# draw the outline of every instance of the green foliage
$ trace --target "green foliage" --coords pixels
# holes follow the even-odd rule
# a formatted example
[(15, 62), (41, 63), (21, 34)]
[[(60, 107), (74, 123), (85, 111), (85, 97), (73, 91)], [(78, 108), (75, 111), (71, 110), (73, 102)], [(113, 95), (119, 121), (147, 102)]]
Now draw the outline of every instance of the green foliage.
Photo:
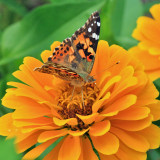
[(155, 4), (156, 4), (160, 3), (160, 0), (154, 0), (152, 1), (151, 1), (147, 3), (144, 4), (143, 8), (143, 12), (147, 14), (148, 14), (149, 9)]
[[(35, 4), (30, 4), (31, 8), (26, 5), (27, 3), (33, 3), (33, 1), (23, 0), (0, 0), (0, 7), (5, 13), (0, 12), (0, 99), (3, 97), (7, 88), (7, 81), (15, 80), (11, 73), (19, 68), (18, 67), (22, 62), (24, 56), (32, 56), (40, 59), (40, 53), (44, 50), (49, 49), (53, 41), (61, 41), (66, 38), (71, 36), (78, 28), (82, 26), (93, 11), (98, 10), (100, 11), (101, 21), (101, 27), (100, 38), (108, 41), (110, 45), (117, 44), (127, 49), (137, 44), (137, 41), (133, 39), (131, 35), (136, 25), (137, 18), (142, 15), (149, 14), (149, 9), (153, 4), (160, 3), (160, 0), (156, 0), (142, 4), (141, 0), (68, 0), (42, 0), (40, 1), (47, 4), (39, 6), (41, 3), (38, 3), (36, 8)], [(13, 140), (9, 140), (5, 142), (1, 137), (0, 140), (0, 159), (15, 160), (20, 159), (20, 155), (17, 155), (13, 146)], [(160, 150), (152, 150), (148, 152), (148, 160), (157, 160), (160, 156)], [(47, 149), (37, 160), (41, 160), (51, 149), (53, 149), (58, 142), (56, 142)], [(1, 116), (11, 111), (0, 104), (0, 116)], [(160, 92), (160, 80), (153, 82)], [(160, 120), (155, 124), (160, 126)], [(6, 154), (9, 150), (11, 154)], [(35, 7), (32, 11), (31, 9)], [(159, 95), (158, 99), (160, 99)]]
[(147, 160), (159, 160), (160, 158), (160, 149), (156, 149), (158, 150), (150, 150), (148, 153)]
[(54, 147), (65, 137), (62, 137), (60, 138), (47, 148), (36, 160), (42, 160), (46, 155), (52, 151), (53, 148), (54, 150)]
[(5, 5), (11, 10), (22, 16), (23, 16), (27, 13), (27, 9), (21, 4), (17, 1), (13, 0), (0, 0), (0, 4), (1, 3)]
[[(108, 40), (108, 42), (110, 38), (114, 40), (112, 43), (114, 43), (118, 44), (127, 49), (131, 47), (132, 46), (136, 45), (137, 41), (133, 39), (131, 35), (132, 35), (133, 30), (136, 26), (136, 21), (138, 17), (143, 15), (143, 8), (142, 4), (140, 0), (129, 0), (131, 1), (125, 0), (120, 0), (122, 1), (116, 0), (111, 0), (113, 1), (108, 1), (106, 4), (106, 11), (103, 12), (103, 19), (107, 19), (102, 24), (103, 30), (106, 30), (103, 32), (107, 32), (107, 33), (103, 35), (110, 34), (109, 37), (103, 37), (103, 38)], [(108, 31), (109, 29), (109, 33)]]
[[(49, 5), (45, 5), (34, 10), (30, 13), (21, 21), (17, 23), (6, 29), (2, 37), (1, 46), (3, 58), (0, 61), (0, 65), (4, 65), (22, 57), (30, 55), (30, 56), (39, 57), (40, 53), (45, 49), (49, 49), (50, 44), (54, 41), (58, 40), (61, 41), (65, 38), (72, 35), (75, 30), (82, 25), (90, 13), (98, 9), (103, 5), (104, 1), (99, 2), (97, 1), (93, 1), (91, 2), (84, 2), (69, 4), (59, 4), (57, 3)], [(67, 11), (64, 17), (64, 10)], [(66, 30), (67, 27), (67, 32)]]
[(3, 160), (20, 160), (21, 158), (21, 156), (17, 154), (15, 148), (14, 143), (14, 139), (6, 140), (2, 138), (0, 138), (0, 159)]

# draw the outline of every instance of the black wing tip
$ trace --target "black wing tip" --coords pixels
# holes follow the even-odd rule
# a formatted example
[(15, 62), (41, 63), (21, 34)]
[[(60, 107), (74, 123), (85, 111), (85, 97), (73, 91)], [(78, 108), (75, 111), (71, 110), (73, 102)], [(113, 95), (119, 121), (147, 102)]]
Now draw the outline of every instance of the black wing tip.
[(100, 22), (100, 18), (99, 11), (96, 11), (92, 13), (88, 20), (89, 22), (93, 20), (97, 20), (95, 21)]
[(99, 17), (99, 11), (96, 11), (91, 14), (91, 15), (97, 17)]

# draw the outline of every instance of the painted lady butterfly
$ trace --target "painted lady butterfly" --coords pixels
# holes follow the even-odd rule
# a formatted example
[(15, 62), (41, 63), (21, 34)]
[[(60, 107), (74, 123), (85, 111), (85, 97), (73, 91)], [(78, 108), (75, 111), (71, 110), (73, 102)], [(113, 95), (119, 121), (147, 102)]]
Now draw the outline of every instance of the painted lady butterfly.
[(35, 70), (41, 72), (51, 74), (56, 76), (60, 78), (71, 82), (72, 85), (82, 85), (86, 83), (87, 82), (92, 82), (96, 80), (93, 77), (89, 75), (92, 69), (94, 62), (99, 38), (100, 28), (100, 17), (98, 12), (97, 11), (93, 13), (92, 13), (88, 20), (87, 21), (84, 26), (83, 26), (74, 33), (71, 38), (68, 38), (63, 41), (60, 45), (61, 46), (56, 47), (53, 53), (53, 55), (48, 58), (48, 62), (46, 62), (43, 66), (39, 68), (35, 68)]

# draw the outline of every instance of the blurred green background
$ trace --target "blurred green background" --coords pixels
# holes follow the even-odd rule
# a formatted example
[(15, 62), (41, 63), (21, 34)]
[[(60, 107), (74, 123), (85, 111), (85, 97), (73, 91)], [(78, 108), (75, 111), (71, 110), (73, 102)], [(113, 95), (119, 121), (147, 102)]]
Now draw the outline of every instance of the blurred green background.
[[(22, 64), (24, 56), (32, 56), (40, 59), (40, 53), (44, 50), (49, 49), (53, 41), (61, 41), (67, 37), (69, 37), (80, 27), (84, 24), (92, 12), (99, 10), (101, 19), (101, 26), (100, 39), (107, 40), (111, 46), (111, 44), (117, 44), (127, 49), (137, 44), (137, 41), (132, 38), (131, 35), (133, 30), (136, 26), (136, 21), (138, 17), (143, 15), (150, 16), (149, 9), (153, 4), (160, 3), (160, 0), (0, 0), (0, 100), (4, 95), (7, 87), (5, 82), (14, 80), (18, 81), (12, 76), (12, 72), (18, 69), (18, 65)], [(5, 137), (0, 137), (0, 160), (16, 160), (21, 159), (21, 155), (17, 155), (14, 148), (13, 140), (4, 141)], [(152, 150), (148, 152), (148, 160), (160, 160), (160, 149)], [(0, 116), (12, 111), (0, 105)], [(160, 92), (160, 80), (154, 81), (154, 83)], [(156, 122), (156, 124), (160, 126), (160, 121)]]

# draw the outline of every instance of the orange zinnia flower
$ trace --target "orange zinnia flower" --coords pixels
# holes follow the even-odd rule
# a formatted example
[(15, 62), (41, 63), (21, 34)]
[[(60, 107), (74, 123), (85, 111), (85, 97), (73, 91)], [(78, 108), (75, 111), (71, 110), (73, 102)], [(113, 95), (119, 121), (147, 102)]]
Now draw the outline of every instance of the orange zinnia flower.
[(138, 46), (131, 48), (130, 51), (135, 56), (144, 64), (145, 68), (145, 72), (149, 75), (152, 80), (154, 80), (160, 77), (160, 4), (156, 4), (150, 9), (151, 15), (152, 13), (153, 18), (147, 17), (140, 17), (137, 22), (137, 27), (134, 31), (132, 35), (134, 38), (140, 41), (138, 45)]
[[(9, 113), (0, 118), (0, 134), (9, 137), (16, 137), (16, 144), (18, 152), (23, 152), (32, 147), (23, 157), (24, 160), (35, 159), (43, 153), (47, 148), (61, 137), (63, 138), (44, 158), (44, 160), (99, 160), (93, 149), (93, 145), (96, 150), (101, 160), (146, 160), (146, 150), (158, 148), (160, 144), (160, 129), (151, 122), (160, 118), (160, 112), (159, 101), (155, 99), (158, 95), (158, 92), (152, 83), (145, 74), (142, 66), (123, 49), (116, 45), (109, 47), (107, 42), (101, 40), (98, 45), (96, 57), (93, 69), (91, 75), (95, 75), (96, 84), (92, 83), (83, 86), (84, 102), (84, 107), (82, 104), (81, 88), (76, 88), (72, 98), (72, 92), (73, 86), (66, 82), (51, 75), (33, 71), (35, 67), (39, 67), (43, 64), (38, 60), (28, 56), (24, 60), (24, 64), (20, 66), (20, 70), (13, 73), (13, 75), (25, 83), (13, 82), (7, 84), (16, 88), (9, 88), (6, 94), (2, 100), (3, 105), (10, 108), (15, 109), (13, 113)], [(51, 51), (44, 51), (42, 54), (43, 61), (46, 62), (48, 57), (52, 54), (54, 48), (61, 43), (55, 42), (51, 47)], [(120, 64), (109, 67), (119, 61)], [(38, 143), (41, 145), (33, 146)]]

